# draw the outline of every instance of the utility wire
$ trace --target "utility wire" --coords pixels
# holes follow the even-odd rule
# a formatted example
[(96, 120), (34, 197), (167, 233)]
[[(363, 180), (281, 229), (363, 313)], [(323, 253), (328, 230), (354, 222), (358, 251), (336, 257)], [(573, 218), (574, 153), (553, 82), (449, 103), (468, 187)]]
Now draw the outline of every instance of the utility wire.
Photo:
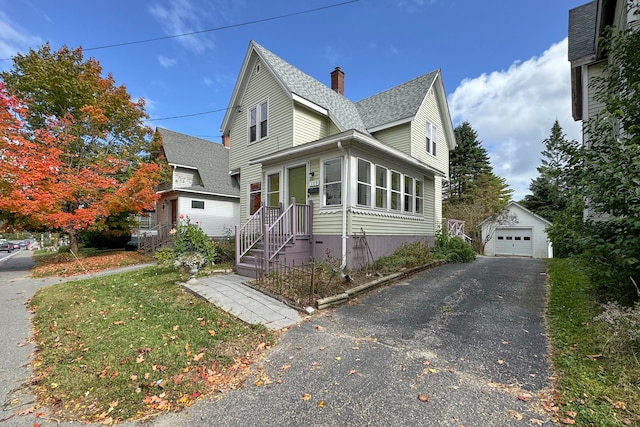
[(147, 43), (157, 41), (182, 37), (217, 31), (244, 26), (276, 20), (304, 14), (306, 14), (328, 9), (342, 6), (360, 1), (361, 0), (350, 0), (344, 2), (306, 10), (256, 20), (208, 29), (185, 33), (148, 39), (113, 44), (87, 48), (84, 48), (83, 51), (88, 51), (111, 48), (137, 44)]
[[(256, 20), (208, 29), (173, 35), (140, 40), (92, 47), (87, 48), (83, 48), (83, 51), (89, 51), (105, 49), (152, 42), (200, 34), (244, 26), (301, 15), (315, 12), (332, 8), (339, 7), (349, 4), (358, 2), (361, 0), (349, 0), (343, 2), (306, 10)], [(14, 58), (0, 58), (0, 61), (9, 61)]]
[(183, 118), (196, 116), (215, 113), (218, 112), (225, 111), (229, 108), (224, 108), (220, 109), (207, 111), (183, 115), (158, 118), (151, 118), (144, 121), (159, 121), (166, 120)]

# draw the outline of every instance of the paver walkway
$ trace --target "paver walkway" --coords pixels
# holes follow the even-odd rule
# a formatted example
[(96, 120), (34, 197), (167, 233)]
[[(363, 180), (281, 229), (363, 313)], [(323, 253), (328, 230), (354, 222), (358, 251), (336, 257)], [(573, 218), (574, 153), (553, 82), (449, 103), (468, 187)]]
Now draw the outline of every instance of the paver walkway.
[(185, 283), (184, 287), (197, 294), (229, 313), (250, 324), (262, 324), (273, 330), (278, 330), (297, 323), (302, 320), (299, 313), (283, 303), (260, 292), (244, 284), (247, 278), (234, 274), (226, 274), (200, 278), (194, 283)]

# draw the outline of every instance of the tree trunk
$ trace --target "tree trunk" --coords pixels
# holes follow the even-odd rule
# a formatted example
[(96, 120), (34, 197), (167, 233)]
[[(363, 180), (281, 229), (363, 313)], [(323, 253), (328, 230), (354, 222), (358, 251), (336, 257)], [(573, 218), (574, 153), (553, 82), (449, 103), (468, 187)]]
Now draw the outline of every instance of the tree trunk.
[(77, 254), (78, 254), (78, 234), (79, 234), (78, 230), (76, 230), (72, 229), (68, 231), (69, 241), (69, 248), (72, 253)]

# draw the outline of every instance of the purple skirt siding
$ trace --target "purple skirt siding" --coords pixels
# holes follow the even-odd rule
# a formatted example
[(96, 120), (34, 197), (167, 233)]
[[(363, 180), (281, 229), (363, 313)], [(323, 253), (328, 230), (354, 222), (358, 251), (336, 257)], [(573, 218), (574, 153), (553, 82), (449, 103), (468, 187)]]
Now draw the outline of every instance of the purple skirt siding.
[[(347, 269), (352, 270), (358, 269), (364, 267), (368, 261), (371, 262), (371, 255), (375, 259), (392, 253), (400, 246), (404, 243), (410, 243), (418, 241), (425, 241), (432, 247), (435, 241), (434, 236), (413, 236), (391, 235), (372, 235), (365, 238), (371, 252), (370, 256), (363, 239), (357, 237), (349, 236), (347, 240)], [(320, 262), (326, 261), (328, 256), (335, 259), (340, 260), (342, 255), (342, 241), (341, 236), (331, 235), (313, 235), (313, 257)]]

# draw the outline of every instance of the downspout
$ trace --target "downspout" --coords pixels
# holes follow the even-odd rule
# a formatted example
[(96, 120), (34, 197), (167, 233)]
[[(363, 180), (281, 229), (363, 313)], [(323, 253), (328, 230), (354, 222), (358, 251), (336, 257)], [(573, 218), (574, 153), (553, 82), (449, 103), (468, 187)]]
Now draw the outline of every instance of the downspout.
[(347, 201), (349, 200), (348, 196), (349, 180), (349, 157), (347, 152), (342, 146), (341, 141), (337, 141), (337, 148), (344, 153), (345, 177), (347, 178), (342, 181), (346, 183), (344, 194), (343, 192), (342, 215), (342, 234), (341, 238), (342, 244), (342, 260), (339, 268), (344, 278), (349, 281), (350, 277), (343, 272), (347, 262)]

